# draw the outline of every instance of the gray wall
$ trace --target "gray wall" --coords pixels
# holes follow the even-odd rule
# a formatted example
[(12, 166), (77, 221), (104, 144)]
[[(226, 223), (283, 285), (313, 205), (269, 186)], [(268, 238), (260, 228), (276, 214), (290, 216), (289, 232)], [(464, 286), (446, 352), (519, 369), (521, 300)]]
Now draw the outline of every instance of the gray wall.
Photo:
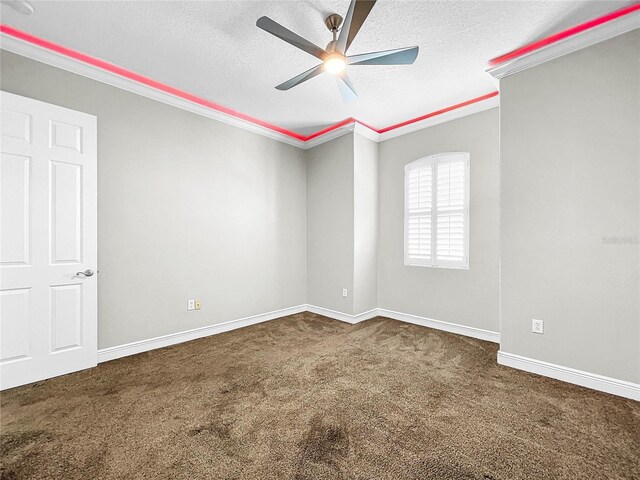
[[(307, 155), (307, 296), (309, 304), (351, 315), (363, 313), (377, 307), (377, 286), (378, 176), (378, 144), (358, 134), (350, 133), (308, 150)], [(342, 296), (342, 288), (348, 288), (348, 298)]]
[[(303, 152), (294, 147), (141, 97), (107, 85), (2, 51), (1, 62), (1, 89), (9, 92), (96, 115), (98, 119), (99, 348), (108, 347), (302, 304), (306, 302), (306, 166)], [(186, 312), (187, 298), (197, 298), (203, 301), (202, 311)]]
[(378, 162), (378, 144), (358, 134), (354, 134), (354, 299), (353, 314), (359, 314), (378, 307), (378, 294), (377, 249), (379, 211), (378, 207), (379, 193)]
[[(349, 134), (307, 150), (307, 303), (347, 314), (353, 314), (354, 257), (354, 134)], [(343, 299), (342, 288), (348, 288), (348, 297)]]
[[(637, 383), (640, 379), (640, 277), (638, 241), (640, 222), (640, 30), (632, 32), (508, 77), (501, 82), (501, 184), (502, 312), (501, 349), (507, 352)], [(544, 319), (544, 336), (531, 333), (531, 318)]]
[[(499, 135), (498, 108), (486, 111), (382, 142), (379, 146), (380, 164), (379, 285), (379, 307), (386, 309), (487, 330), (499, 332)], [(404, 181), (404, 168), (406, 164), (425, 156), (450, 151), (470, 151), (470, 270), (405, 266), (403, 257)]]

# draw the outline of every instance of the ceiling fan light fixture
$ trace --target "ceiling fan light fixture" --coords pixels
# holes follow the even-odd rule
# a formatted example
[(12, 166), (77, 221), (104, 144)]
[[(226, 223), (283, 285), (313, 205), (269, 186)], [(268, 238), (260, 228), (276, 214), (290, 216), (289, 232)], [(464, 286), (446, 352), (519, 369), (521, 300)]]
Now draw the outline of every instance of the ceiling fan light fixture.
[(327, 56), (324, 62), (324, 67), (326, 71), (334, 75), (337, 75), (343, 72), (346, 66), (346, 60), (344, 56), (334, 52)]
[(365, 21), (377, 0), (351, 0), (348, 11), (344, 18), (337, 14), (331, 14), (325, 20), (325, 24), (332, 35), (332, 39), (325, 49), (318, 46), (293, 32), (266, 16), (260, 17), (256, 23), (257, 27), (311, 55), (321, 60), (321, 63), (276, 86), (277, 90), (288, 90), (324, 72), (330, 73), (336, 77), (336, 82), (344, 101), (349, 102), (357, 98), (357, 94), (345, 70), (348, 62), (350, 68), (355, 65), (408, 65), (414, 63), (419, 50), (418, 46), (347, 56), (348, 49)]

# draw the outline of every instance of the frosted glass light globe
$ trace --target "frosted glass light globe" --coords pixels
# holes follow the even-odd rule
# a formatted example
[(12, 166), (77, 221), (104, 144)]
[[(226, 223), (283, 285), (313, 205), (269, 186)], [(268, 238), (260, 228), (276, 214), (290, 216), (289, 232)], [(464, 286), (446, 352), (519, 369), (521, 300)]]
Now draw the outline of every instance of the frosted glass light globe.
[(326, 71), (332, 74), (337, 75), (341, 73), (345, 68), (346, 64), (345, 57), (337, 53), (331, 53), (324, 61), (324, 66)]

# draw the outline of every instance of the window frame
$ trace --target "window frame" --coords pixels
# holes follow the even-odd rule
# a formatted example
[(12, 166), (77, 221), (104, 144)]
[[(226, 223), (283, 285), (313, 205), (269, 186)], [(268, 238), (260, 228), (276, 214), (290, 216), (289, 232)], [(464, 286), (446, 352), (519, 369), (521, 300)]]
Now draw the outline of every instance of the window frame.
[[(469, 242), (470, 220), (469, 210), (470, 186), (470, 152), (446, 152), (422, 157), (404, 166), (404, 262), (405, 266), (414, 266), (434, 268), (463, 269), (469, 269)], [(437, 164), (454, 161), (459, 156), (465, 157), (464, 172), (464, 196), (462, 212), (464, 226), (463, 245), (464, 261), (441, 260), (437, 260), (437, 218), (438, 214), (437, 199)], [(410, 257), (408, 241), (409, 219), (417, 215), (409, 213), (409, 179), (411, 172), (427, 166), (431, 169), (432, 186), (430, 215), (431, 219), (431, 255), (429, 260)]]

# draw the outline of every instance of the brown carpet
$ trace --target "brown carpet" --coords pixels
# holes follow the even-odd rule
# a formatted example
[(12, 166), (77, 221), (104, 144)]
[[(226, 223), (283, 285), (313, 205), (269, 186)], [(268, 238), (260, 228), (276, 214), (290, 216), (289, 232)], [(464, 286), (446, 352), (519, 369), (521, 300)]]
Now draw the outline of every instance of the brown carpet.
[(77, 479), (497, 479), (640, 479), (640, 404), (496, 365), (497, 345), (378, 317), (354, 326), (306, 313), (163, 349), (109, 362), (90, 370), (3, 392), (1, 400), (2, 478)]

